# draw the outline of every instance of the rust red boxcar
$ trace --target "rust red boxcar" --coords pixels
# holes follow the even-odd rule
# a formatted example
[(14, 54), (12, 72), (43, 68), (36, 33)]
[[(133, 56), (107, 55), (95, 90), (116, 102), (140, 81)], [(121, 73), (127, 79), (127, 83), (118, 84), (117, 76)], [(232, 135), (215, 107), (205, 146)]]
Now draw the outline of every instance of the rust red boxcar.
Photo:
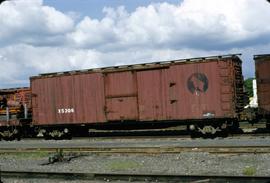
[(229, 55), (225, 56), (220, 56), (179, 60), (124, 66), (59, 73), (44, 74), (37, 76), (31, 78), (31, 87), (33, 95), (33, 121), (34, 125), (70, 124), (84, 124), (101, 123), (113, 121), (184, 121), (208, 119), (237, 119), (239, 114), (243, 107), (243, 82), (240, 58), (236, 55)]
[(264, 116), (266, 115), (266, 116), (270, 118), (270, 55), (256, 55), (254, 56), (256, 71), (257, 91), (258, 95), (258, 99), (259, 113)]

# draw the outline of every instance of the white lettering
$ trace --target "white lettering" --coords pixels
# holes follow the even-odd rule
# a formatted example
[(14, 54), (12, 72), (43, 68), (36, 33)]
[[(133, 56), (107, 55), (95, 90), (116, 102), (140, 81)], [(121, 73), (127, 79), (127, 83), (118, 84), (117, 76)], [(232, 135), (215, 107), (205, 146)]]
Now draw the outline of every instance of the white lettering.
[(74, 108), (62, 108), (57, 110), (58, 112), (58, 114), (63, 114), (74, 113), (75, 112)]

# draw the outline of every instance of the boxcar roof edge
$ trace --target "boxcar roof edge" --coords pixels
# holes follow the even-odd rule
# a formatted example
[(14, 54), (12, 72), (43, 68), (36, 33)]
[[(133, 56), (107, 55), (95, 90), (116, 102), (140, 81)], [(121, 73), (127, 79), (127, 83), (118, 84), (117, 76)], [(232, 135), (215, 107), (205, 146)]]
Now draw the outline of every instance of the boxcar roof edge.
[(264, 59), (265, 58), (269, 58), (270, 56), (270, 54), (261, 54), (257, 55), (254, 55), (254, 60)]
[(5, 94), (17, 92), (17, 91), (28, 90), (31, 88), (29, 87), (22, 87), (18, 88), (8, 88), (0, 89), (0, 94)]
[(47, 78), (61, 76), (68, 75), (72, 75), (86, 73), (91, 73), (98, 72), (102, 73), (111, 72), (121, 72), (130, 70), (151, 69), (159, 68), (168, 66), (176, 64), (182, 64), (195, 63), (199, 61), (207, 62), (218, 59), (222, 59), (235, 58), (240, 61), (242, 60), (237, 56), (239, 56), (243, 55), (240, 53), (236, 53), (238, 54), (232, 54), (222, 55), (203, 57), (198, 57), (182, 59), (164, 61), (152, 62), (147, 63), (143, 63), (127, 65), (112, 66), (106, 67), (88, 69), (76, 70), (58, 72), (48, 73), (39, 74), (38, 76), (32, 76), (31, 75), (30, 80), (41, 78)]

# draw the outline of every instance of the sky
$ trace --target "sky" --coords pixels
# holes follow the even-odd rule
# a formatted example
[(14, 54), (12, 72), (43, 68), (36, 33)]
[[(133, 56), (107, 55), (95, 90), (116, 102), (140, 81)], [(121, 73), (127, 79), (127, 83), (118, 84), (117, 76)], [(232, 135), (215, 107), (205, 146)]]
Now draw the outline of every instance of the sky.
[(270, 4), (265, 0), (163, 0), (44, 0), (11, 0), (3, 2), (0, 6), (0, 88), (29, 86), (29, 77), (43, 73), (85, 69), (117, 65), (141, 63), (168, 60), (217, 55), (236, 53), (242, 53), (244, 78), (254, 77), (254, 66), (253, 55), (269, 53), (270, 47)]

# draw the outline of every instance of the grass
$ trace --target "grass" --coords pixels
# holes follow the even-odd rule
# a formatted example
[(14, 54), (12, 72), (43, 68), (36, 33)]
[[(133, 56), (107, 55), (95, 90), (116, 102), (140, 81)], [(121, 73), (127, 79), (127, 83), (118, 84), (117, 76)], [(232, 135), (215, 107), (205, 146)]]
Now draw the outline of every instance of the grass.
[(125, 161), (114, 161), (109, 163), (108, 166), (109, 169), (112, 170), (118, 171), (123, 170), (132, 169), (140, 167), (140, 164), (134, 161), (127, 160)]
[(243, 175), (250, 176), (252, 176), (256, 174), (256, 168), (247, 166), (247, 168), (246, 166), (243, 170)]

